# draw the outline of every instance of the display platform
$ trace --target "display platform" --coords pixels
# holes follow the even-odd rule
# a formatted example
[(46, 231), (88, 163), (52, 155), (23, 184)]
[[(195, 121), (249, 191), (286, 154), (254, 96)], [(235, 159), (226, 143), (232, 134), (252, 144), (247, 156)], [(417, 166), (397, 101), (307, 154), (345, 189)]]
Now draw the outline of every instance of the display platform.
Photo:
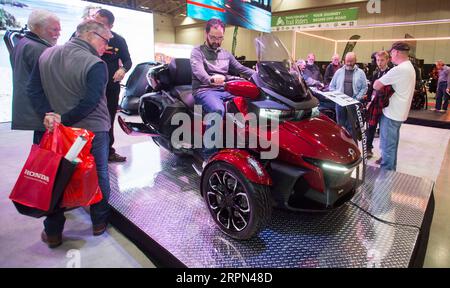
[(442, 113), (434, 111), (426, 110), (410, 110), (409, 116), (405, 123), (410, 124), (430, 127), (446, 129), (450, 129), (450, 112)]
[(224, 235), (215, 225), (199, 192), (199, 178), (191, 167), (189, 158), (179, 158), (160, 148), (151, 141), (119, 149), (119, 153), (128, 157), (127, 162), (110, 165), (111, 184), (112, 188), (110, 202), (114, 211), (110, 222), (115, 226), (140, 248), (159, 267), (254, 267), (292, 267), (422, 267), (434, 208), (433, 185), (432, 181), (394, 172), (388, 172), (372, 167), (368, 168), (366, 181), (352, 200), (339, 208), (327, 213), (294, 213), (274, 209), (271, 222), (257, 237), (246, 241), (238, 241)]

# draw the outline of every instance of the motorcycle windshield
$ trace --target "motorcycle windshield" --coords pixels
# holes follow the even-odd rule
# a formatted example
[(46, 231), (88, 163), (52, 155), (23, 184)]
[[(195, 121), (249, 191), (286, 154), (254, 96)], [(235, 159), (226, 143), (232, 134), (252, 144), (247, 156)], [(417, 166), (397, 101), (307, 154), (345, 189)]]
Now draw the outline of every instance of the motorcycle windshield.
[(260, 80), (271, 90), (295, 102), (302, 102), (308, 100), (308, 96), (307, 89), (299, 70), (297, 66), (290, 56), (288, 51), (282, 42), (275, 36), (271, 34), (266, 34), (255, 39), (255, 44), (258, 62), (257, 65), (257, 70)]

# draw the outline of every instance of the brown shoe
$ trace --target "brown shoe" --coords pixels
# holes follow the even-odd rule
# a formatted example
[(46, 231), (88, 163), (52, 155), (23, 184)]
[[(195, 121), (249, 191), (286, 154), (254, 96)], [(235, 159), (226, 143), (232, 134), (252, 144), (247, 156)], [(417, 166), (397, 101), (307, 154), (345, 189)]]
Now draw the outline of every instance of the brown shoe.
[(102, 224), (94, 225), (93, 226), (93, 235), (95, 236), (99, 236), (103, 234), (106, 230), (107, 226), (107, 223), (100, 223)]
[(48, 247), (52, 249), (57, 247), (61, 245), (62, 243), (62, 234), (52, 235), (47, 235), (45, 231), (42, 231), (41, 236), (41, 240), (48, 245)]
[(124, 162), (126, 161), (126, 157), (120, 155), (116, 153), (112, 153), (114, 154), (109, 155), (108, 160), (110, 162)]
[(378, 165), (381, 165), (382, 160), (381, 156), (379, 159), (374, 162)]

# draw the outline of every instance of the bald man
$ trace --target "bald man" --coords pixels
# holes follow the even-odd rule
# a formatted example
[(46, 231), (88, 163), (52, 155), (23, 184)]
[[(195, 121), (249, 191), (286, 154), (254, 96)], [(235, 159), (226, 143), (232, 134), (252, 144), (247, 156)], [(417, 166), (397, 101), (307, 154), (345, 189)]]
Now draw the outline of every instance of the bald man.
[[(345, 57), (345, 65), (338, 70), (333, 77), (329, 87), (331, 91), (338, 91), (347, 95), (361, 102), (366, 93), (368, 88), (366, 75), (363, 70), (356, 65), (357, 59), (355, 52), (348, 52)], [(336, 115), (338, 124), (346, 128), (347, 130), (353, 137), (356, 141), (356, 135), (354, 135), (351, 122), (349, 121), (346, 108), (336, 105)], [(352, 118), (356, 119), (356, 116)]]

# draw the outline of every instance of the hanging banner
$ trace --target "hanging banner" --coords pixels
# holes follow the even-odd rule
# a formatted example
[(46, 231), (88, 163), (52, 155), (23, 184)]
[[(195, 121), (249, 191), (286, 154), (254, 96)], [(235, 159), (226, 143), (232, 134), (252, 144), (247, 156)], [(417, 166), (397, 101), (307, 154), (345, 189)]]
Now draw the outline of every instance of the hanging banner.
[(330, 11), (314, 12), (302, 14), (282, 16), (272, 16), (272, 31), (300, 30), (305, 29), (331, 28), (348, 27), (356, 26), (358, 17), (359, 9), (357, 8), (349, 8), (345, 9), (333, 10)]

